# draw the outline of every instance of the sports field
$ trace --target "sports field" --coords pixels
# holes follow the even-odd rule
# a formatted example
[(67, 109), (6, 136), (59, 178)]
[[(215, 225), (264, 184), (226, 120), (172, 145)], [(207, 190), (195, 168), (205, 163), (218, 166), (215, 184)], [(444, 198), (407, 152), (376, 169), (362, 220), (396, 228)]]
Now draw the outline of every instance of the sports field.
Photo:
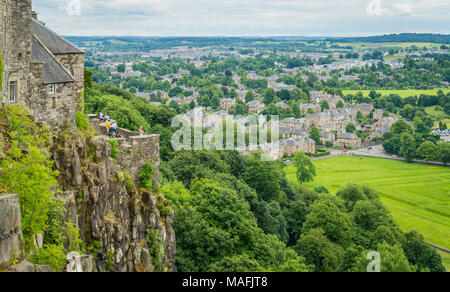
[[(333, 194), (350, 182), (369, 186), (378, 192), (384, 205), (388, 208), (397, 224), (405, 231), (417, 230), (423, 234), (426, 240), (434, 244), (450, 249), (450, 168), (417, 164), (408, 164), (404, 162), (373, 158), (345, 157), (341, 156), (314, 162), (317, 168), (317, 176), (314, 182), (304, 185), (307, 187), (326, 186)], [(296, 181), (295, 167), (289, 165), (285, 170), (289, 180)], [(449, 271), (450, 265), (450, 256), (446, 255), (444, 259)]]
[[(436, 95), (439, 90), (439, 89), (423, 90), (409, 89), (407, 90), (375, 90), (376, 92), (382, 94), (384, 97), (384, 95), (397, 94), (401, 97), (404, 98), (411, 96), (420, 96), (421, 94), (432, 95)], [(345, 95), (350, 94), (358, 94), (356, 93), (361, 92), (365, 95), (363, 96), (368, 96), (371, 91), (372, 90), (343, 90), (343, 94)], [(450, 89), (441, 89), (444, 93), (446, 93), (450, 92)]]

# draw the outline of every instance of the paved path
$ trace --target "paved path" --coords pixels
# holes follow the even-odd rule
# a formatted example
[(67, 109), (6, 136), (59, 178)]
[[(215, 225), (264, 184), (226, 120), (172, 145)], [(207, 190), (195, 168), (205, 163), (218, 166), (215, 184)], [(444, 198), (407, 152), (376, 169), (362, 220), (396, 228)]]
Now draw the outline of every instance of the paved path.
[(318, 157), (314, 157), (310, 159), (313, 161), (317, 161), (321, 160), (328, 159), (339, 156), (342, 156), (343, 153), (342, 150), (339, 150), (331, 149), (331, 154), (327, 156)]
[[(385, 159), (400, 161), (405, 161), (405, 159), (401, 157), (394, 156), (384, 151), (383, 145), (376, 145), (371, 147), (371, 149), (367, 148), (351, 151), (345, 153), (341, 150), (337, 150), (333, 149), (331, 151), (331, 155), (322, 157), (312, 158), (311, 161), (317, 161), (336, 157), (345, 155), (352, 156), (358, 156)], [(441, 166), (447, 166), (440, 162), (431, 162), (419, 160), (415, 160), (412, 162), (416, 163)]]
[[(388, 153), (384, 151), (384, 149), (382, 145), (377, 145), (372, 147), (372, 149), (362, 149), (350, 152), (352, 155), (357, 156), (369, 157), (385, 159), (400, 161), (405, 161), (405, 159), (401, 157), (399, 157), (389, 154)], [(416, 159), (412, 161), (415, 163), (432, 165), (443, 166), (447, 166), (440, 162), (418, 160)]]

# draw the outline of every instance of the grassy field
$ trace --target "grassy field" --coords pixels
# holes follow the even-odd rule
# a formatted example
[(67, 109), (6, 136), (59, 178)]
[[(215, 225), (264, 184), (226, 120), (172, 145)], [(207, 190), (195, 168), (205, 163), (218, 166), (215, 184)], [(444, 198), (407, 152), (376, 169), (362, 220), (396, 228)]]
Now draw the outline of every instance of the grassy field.
[[(405, 98), (411, 96), (419, 96), (422, 94), (432, 95), (436, 95), (439, 89), (425, 90), (420, 90), (411, 89), (407, 90), (375, 90), (376, 92), (381, 94), (384, 95), (397, 94), (403, 98)], [(345, 95), (350, 94), (358, 94), (356, 93), (361, 92), (366, 96), (368, 96), (371, 90), (343, 90), (343, 94)], [(450, 89), (442, 89), (443, 92), (446, 93), (450, 92)]]
[(439, 252), (441, 256), (443, 261), (443, 265), (445, 266), (447, 272), (450, 272), (450, 254), (442, 252)]
[[(345, 157), (341, 156), (314, 162), (317, 168), (317, 176), (314, 182), (304, 186), (309, 187), (324, 186), (334, 193), (349, 183), (355, 183), (371, 187), (379, 194), (384, 205), (388, 208), (397, 224), (406, 232), (416, 229), (423, 234), (426, 240), (434, 244), (450, 249), (450, 168), (417, 164), (407, 164), (403, 162), (373, 158)], [(288, 166), (285, 170), (289, 180), (296, 181), (295, 173), (296, 169), (292, 166)], [(450, 272), (450, 255), (446, 255), (444, 259), (447, 268)]]
[(415, 46), (419, 48), (427, 47), (428, 49), (435, 48), (439, 48), (443, 45), (442, 44), (432, 43), (426, 43), (410, 42), (412, 43), (404, 42), (396, 43), (392, 42), (384, 43), (369, 43), (360, 42), (356, 42), (352, 43), (334, 43), (341, 46), (352, 46), (354, 49), (359, 50), (366, 50), (369, 48), (375, 49), (382, 48), (405, 48), (413, 46)]
[(450, 128), (450, 116), (445, 114), (445, 113), (442, 109), (442, 107), (441, 106), (439, 111), (435, 109), (439, 106), (432, 106), (430, 107), (426, 107), (425, 109), (426, 113), (436, 119), (435, 126), (436, 127), (438, 127), (439, 123), (438, 121), (440, 120), (445, 123), (447, 124), (448, 128)]

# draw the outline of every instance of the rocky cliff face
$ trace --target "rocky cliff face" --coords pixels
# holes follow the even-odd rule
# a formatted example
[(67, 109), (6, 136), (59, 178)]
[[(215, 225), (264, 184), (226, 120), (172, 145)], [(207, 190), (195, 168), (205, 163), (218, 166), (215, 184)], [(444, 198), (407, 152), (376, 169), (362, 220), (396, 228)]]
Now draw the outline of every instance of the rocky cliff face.
[[(172, 226), (174, 214), (166, 200), (156, 190), (152, 191), (138, 188), (140, 184), (137, 174), (144, 163), (150, 163), (158, 168), (159, 164), (159, 137), (149, 136), (136, 139), (128, 138), (119, 140), (117, 160), (111, 157), (112, 147), (107, 137), (101, 136), (86, 138), (79, 137), (63, 132), (55, 139), (52, 149), (56, 169), (60, 172), (59, 179), (59, 187), (61, 191), (56, 197), (66, 203), (66, 220), (70, 220), (80, 228), (80, 236), (88, 250), (96, 257), (96, 271), (142, 271), (146, 272), (159, 271), (175, 271), (175, 235)], [(157, 181), (157, 170), (154, 177)]]
[(21, 255), (21, 243), (23, 238), (22, 231), (19, 198), (17, 195), (6, 194), (4, 195), (0, 195), (0, 269), (10, 263), (11, 260)]

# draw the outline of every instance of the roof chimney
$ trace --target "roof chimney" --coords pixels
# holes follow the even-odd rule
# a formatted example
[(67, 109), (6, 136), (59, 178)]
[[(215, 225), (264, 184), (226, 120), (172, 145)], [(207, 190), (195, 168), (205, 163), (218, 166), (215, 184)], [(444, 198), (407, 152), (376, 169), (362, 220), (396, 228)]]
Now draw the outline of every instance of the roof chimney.
[(38, 20), (38, 17), (37, 12), (33, 11), (31, 13), (32, 18), (36, 20)]

